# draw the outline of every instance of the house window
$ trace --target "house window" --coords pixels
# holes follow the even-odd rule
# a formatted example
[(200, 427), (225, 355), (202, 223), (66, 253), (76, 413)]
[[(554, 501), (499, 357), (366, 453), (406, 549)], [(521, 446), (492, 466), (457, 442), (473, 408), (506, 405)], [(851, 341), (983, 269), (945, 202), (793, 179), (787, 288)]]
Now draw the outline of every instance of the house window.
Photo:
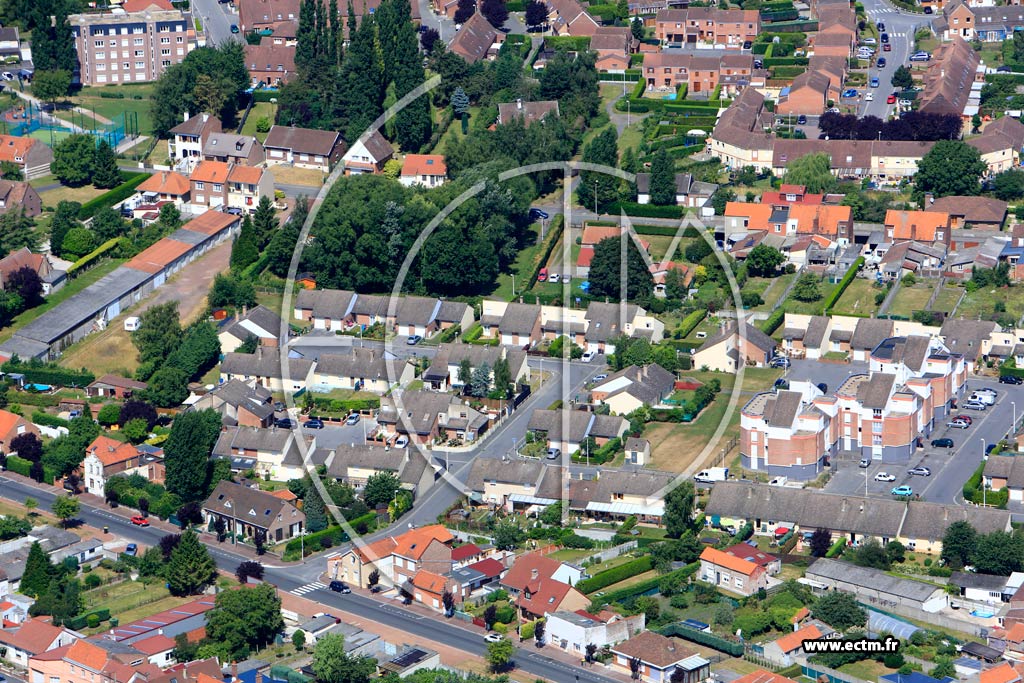
[(877, 434), (881, 434), (883, 430), (883, 422), (872, 422), (872, 433)]
[[(169, 44), (170, 42), (170, 38), (168, 37), (161, 37), (160, 39), (160, 43), (163, 44)], [(136, 39), (136, 44), (141, 45), (142, 43), (142, 39)]]
[(882, 435), (878, 434), (874, 434), (872, 437), (872, 444), (876, 446), (878, 446), (882, 445), (883, 441), (882, 440)]
[(198, 181), (196, 183), (196, 189), (199, 190), (204, 190), (205, 186), (204, 182)]

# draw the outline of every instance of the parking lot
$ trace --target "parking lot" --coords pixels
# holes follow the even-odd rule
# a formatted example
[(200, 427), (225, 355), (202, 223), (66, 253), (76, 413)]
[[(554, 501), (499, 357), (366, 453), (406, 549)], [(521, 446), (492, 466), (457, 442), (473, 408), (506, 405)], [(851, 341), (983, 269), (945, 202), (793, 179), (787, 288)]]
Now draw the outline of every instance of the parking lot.
[[(860, 453), (848, 453), (832, 459), (833, 475), (825, 489), (831, 492), (888, 497), (895, 486), (910, 485), (914, 494), (926, 500), (944, 503), (959, 502), (963, 485), (981, 462), (987, 446), (997, 442), (1007, 434), (1015, 419), (1019, 421), (1024, 413), (1024, 386), (999, 384), (996, 379), (969, 376), (967, 389), (959, 402), (961, 407), (972, 390), (988, 387), (997, 391), (995, 404), (982, 411), (958, 409), (937, 423), (933, 432), (924, 439), (924, 447), (917, 449), (908, 463), (896, 465), (874, 461), (866, 468), (859, 468)], [(799, 359), (794, 360), (785, 377), (791, 381), (807, 380), (828, 385), (829, 391), (833, 391), (850, 375), (867, 371), (867, 363), (835, 364)], [(946, 426), (952, 417), (960, 414), (969, 415), (974, 422), (966, 430)], [(928, 467), (932, 472), (929, 477), (909, 475), (907, 470), (918, 466)], [(953, 448), (931, 447), (931, 441), (948, 437), (955, 443)], [(893, 482), (874, 481), (874, 477), (881, 471), (896, 476)]]

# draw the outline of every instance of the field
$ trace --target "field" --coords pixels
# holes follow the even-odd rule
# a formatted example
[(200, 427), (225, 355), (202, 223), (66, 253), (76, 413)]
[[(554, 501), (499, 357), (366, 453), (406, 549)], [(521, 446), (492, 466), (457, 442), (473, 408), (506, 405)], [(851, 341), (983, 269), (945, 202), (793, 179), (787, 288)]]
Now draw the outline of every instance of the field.
[(924, 309), (934, 289), (934, 283), (918, 283), (911, 287), (901, 286), (892, 304), (888, 310), (889, 314), (910, 318), (914, 311)]
[(956, 312), (956, 316), (970, 319), (989, 318), (998, 315), (995, 311), (995, 305), (1000, 301), (1005, 307), (1005, 313), (1019, 319), (1024, 313), (1024, 299), (1021, 295), (1021, 289), (1014, 287), (986, 289), (967, 293)]
[(324, 173), (315, 169), (310, 169), (298, 168), (285, 165), (274, 165), (269, 169), (276, 183), (291, 185), (301, 185), (310, 187), (309, 196), (315, 196), (326, 177)]
[(146, 585), (140, 582), (126, 581), (118, 584), (104, 586), (84, 593), (87, 609), (91, 610), (103, 608), (109, 609), (112, 617), (117, 617), (122, 624), (182, 605), (195, 599), (191, 597), (175, 597), (170, 595), (166, 587), (158, 584)]
[[(106, 190), (98, 189), (90, 185), (74, 188), (62, 185), (58, 187), (40, 192), (40, 196), (44, 206), (55, 207), (61, 200), (74, 201), (83, 203), (103, 194)], [(31, 185), (37, 189), (60, 183), (53, 175), (47, 175), (29, 181)]]
[(946, 285), (937, 297), (933, 305), (932, 310), (941, 312), (952, 313), (954, 308), (958, 302), (964, 290), (959, 287)]
[(72, 131), (64, 129), (41, 129), (30, 132), (29, 137), (36, 139), (51, 147), (71, 136)]
[(837, 314), (873, 315), (877, 308), (874, 302), (876, 294), (882, 290), (875, 288), (871, 280), (860, 278), (854, 278), (834, 307), (833, 312)]
[[(109, 120), (113, 120), (122, 113), (134, 114), (137, 118), (139, 133), (147, 136), (152, 133), (153, 122), (150, 109), (152, 96), (155, 86), (151, 83), (146, 84), (120, 84), (105, 86), (84, 87), (73, 100), (77, 105), (95, 112), (99, 115)], [(101, 97), (100, 92), (116, 92), (125, 94), (123, 99)]]

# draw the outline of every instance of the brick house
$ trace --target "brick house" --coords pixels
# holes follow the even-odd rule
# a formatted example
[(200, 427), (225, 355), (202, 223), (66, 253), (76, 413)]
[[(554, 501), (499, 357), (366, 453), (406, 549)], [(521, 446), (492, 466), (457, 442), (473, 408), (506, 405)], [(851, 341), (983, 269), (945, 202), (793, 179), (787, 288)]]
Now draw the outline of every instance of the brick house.
[(35, 138), (0, 135), (0, 162), (5, 161), (10, 162), (18, 166), (27, 181), (50, 173), (50, 164), (54, 158), (51, 148)]
[(258, 45), (245, 45), (245, 63), (248, 70), (252, 86), (278, 87), (289, 82), (296, 74), (295, 59), (296, 46), (286, 44), (280, 41), (275, 41), (273, 36), (265, 36)]
[(27, 182), (17, 181), (0, 180), (0, 215), (16, 208), (23, 210), (27, 217), (36, 217), (42, 213), (42, 201), (36, 189)]
[(339, 133), (334, 131), (324, 131), (288, 126), (273, 125), (263, 143), (266, 155), (267, 166), (284, 163), (300, 168), (313, 169), (328, 173), (346, 149)]
[(451, 546), (455, 537), (442, 525), (430, 525), (410, 530), (397, 536), (390, 536), (364, 546), (360, 545), (353, 546), (345, 554), (327, 559), (327, 573), (330, 578), (342, 580), (354, 585), (365, 588), (369, 586), (369, 576), (376, 569), (379, 573), (381, 582), (400, 587), (412, 579), (421, 569), (441, 576), (452, 570)]
[(686, 648), (682, 640), (667, 637), (652, 631), (644, 631), (628, 640), (613, 646), (611, 650), (613, 656), (612, 665), (615, 669), (628, 675), (632, 673), (631, 662), (639, 663), (639, 680), (649, 683), (667, 683), (677, 669), (683, 670), (683, 683), (700, 683), (710, 678), (710, 662), (699, 655), (696, 651)]
[(25, 420), (23, 417), (6, 410), (0, 410), (0, 452), (9, 455), (16, 454), (16, 452), (11, 450), (11, 443), (13, 439), (22, 434), (29, 433), (33, 433), (38, 437), (40, 434), (38, 428), (33, 424)]

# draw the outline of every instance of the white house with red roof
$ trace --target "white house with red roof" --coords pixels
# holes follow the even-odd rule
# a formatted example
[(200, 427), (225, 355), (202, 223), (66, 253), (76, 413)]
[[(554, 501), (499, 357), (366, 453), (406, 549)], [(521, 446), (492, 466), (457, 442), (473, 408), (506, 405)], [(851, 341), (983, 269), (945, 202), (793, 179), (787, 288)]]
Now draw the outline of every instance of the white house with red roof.
[(763, 567), (767, 572), (771, 576), (777, 575), (781, 570), (781, 558), (762, 551), (756, 547), (744, 542), (735, 545), (725, 549), (725, 553), (739, 558)]
[(445, 159), (444, 155), (420, 154), (407, 154), (404, 159), (399, 179), (400, 183), (407, 187), (417, 185), (429, 188), (438, 187), (445, 183), (447, 175)]
[(749, 596), (761, 589), (767, 588), (767, 570), (757, 564), (716, 549), (706, 547), (700, 557), (701, 565), (698, 578), (715, 586), (740, 595)]
[(25, 621), (17, 627), (0, 629), (0, 659), (21, 667), (27, 667), (31, 658), (38, 655), (72, 643), (85, 636), (68, 629), (55, 626), (36, 617)]

